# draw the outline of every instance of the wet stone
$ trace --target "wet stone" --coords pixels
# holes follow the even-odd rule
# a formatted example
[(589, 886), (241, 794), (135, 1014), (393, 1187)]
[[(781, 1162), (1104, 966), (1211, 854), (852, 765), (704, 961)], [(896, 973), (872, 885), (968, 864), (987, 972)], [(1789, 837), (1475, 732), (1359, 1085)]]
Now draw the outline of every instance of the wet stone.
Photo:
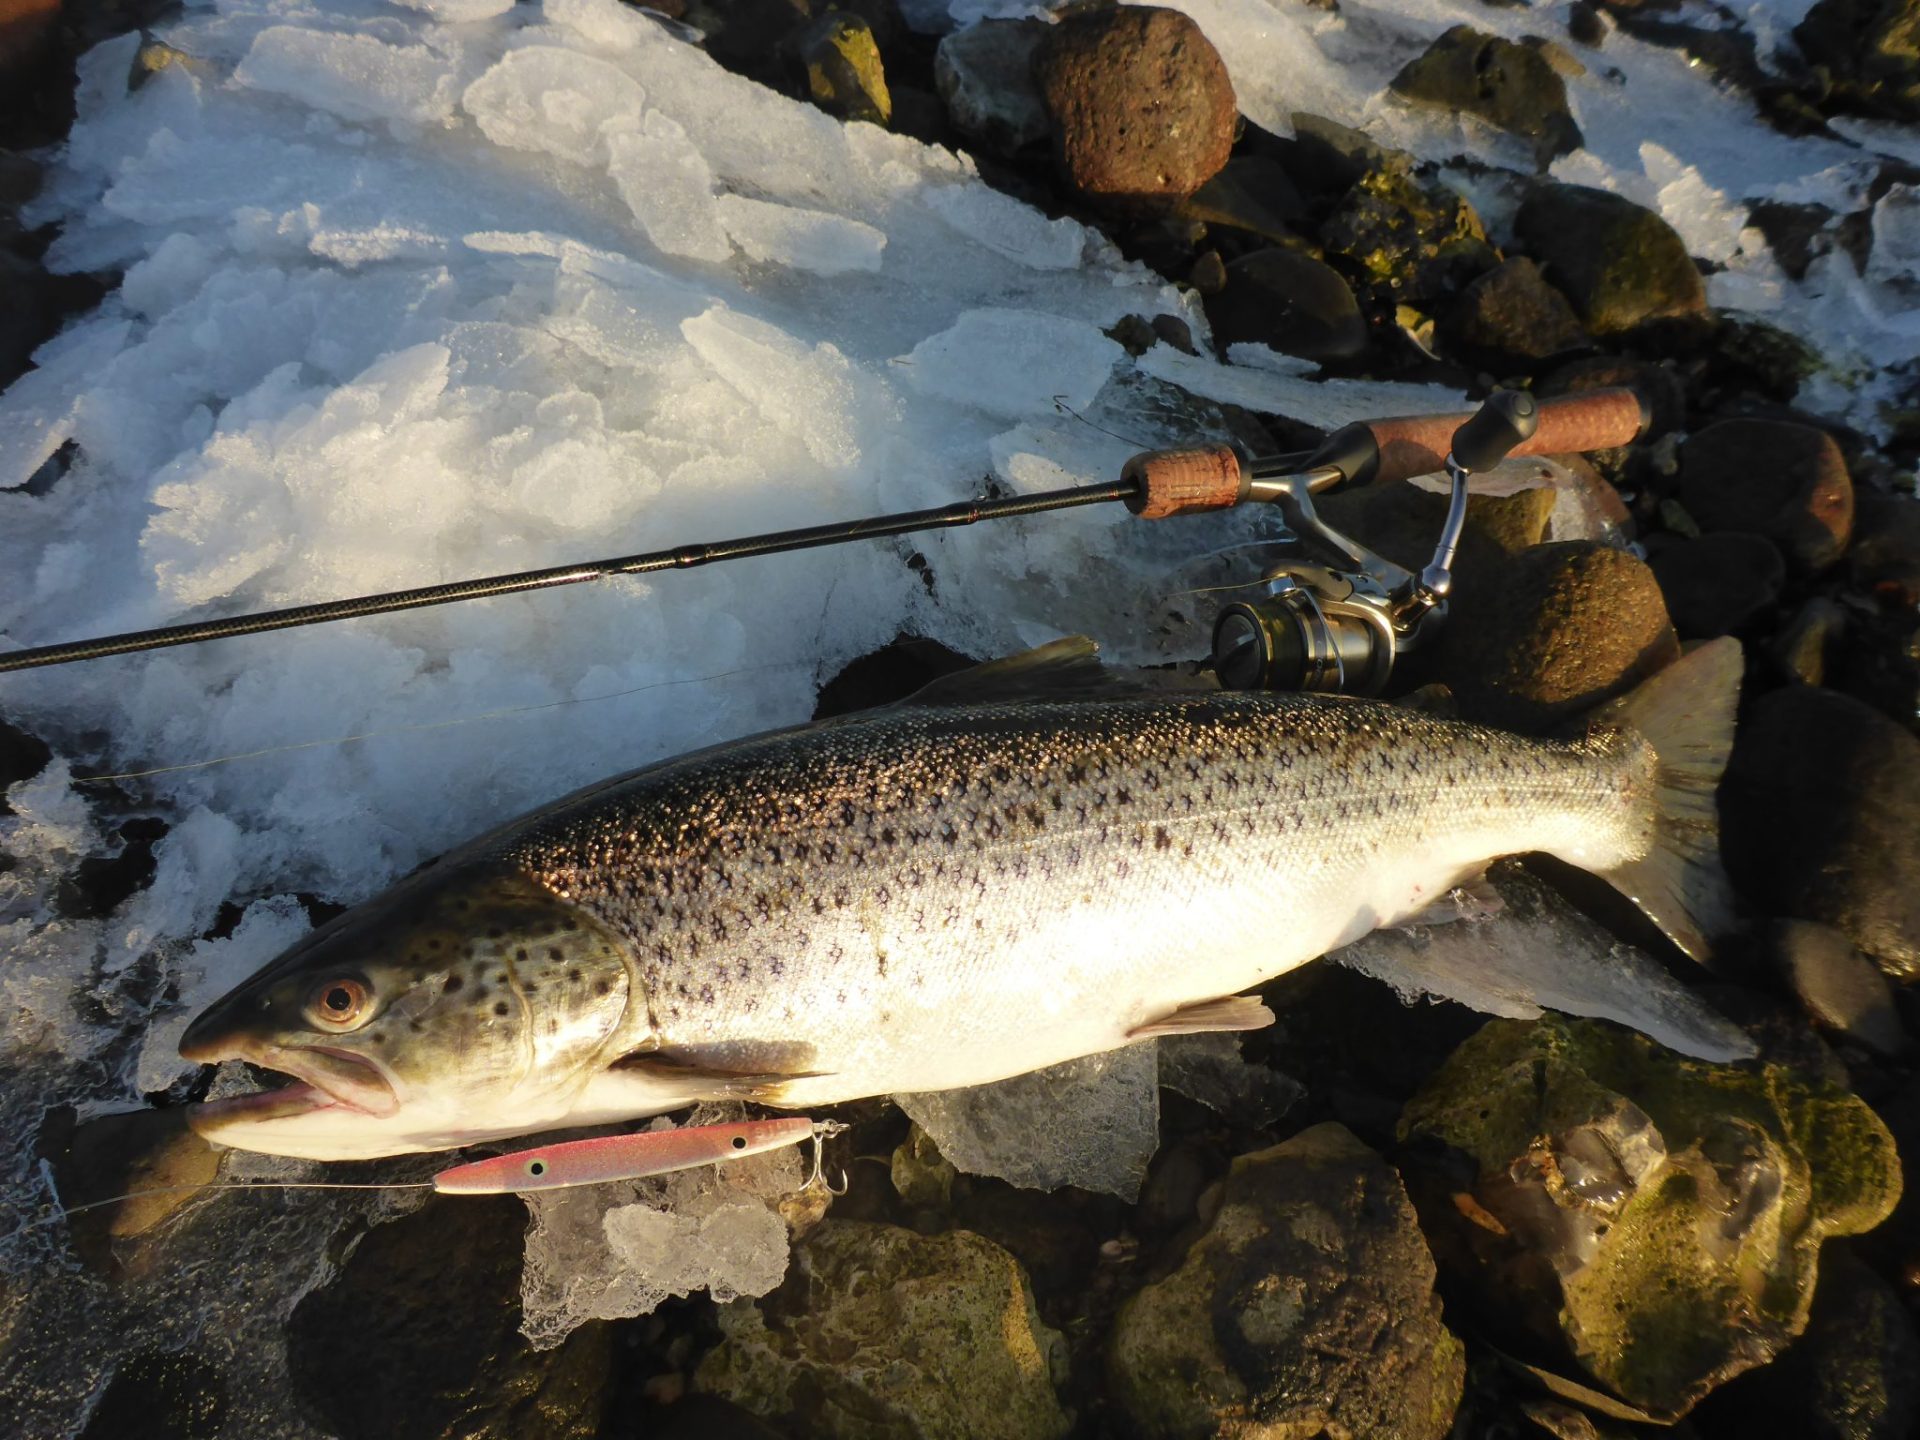
[(1465, 288), (1442, 328), (1447, 339), (1470, 357), (1498, 366), (1528, 366), (1591, 344), (1566, 297), (1544, 280), (1536, 263), (1517, 255), (1475, 279)]
[(1819, 0), (1795, 29), (1792, 36), (1808, 60), (1830, 70), (1834, 88), (1827, 101), (1831, 106), (1899, 120), (1920, 120), (1920, 5), (1914, 0)]
[(1839, 931), (1811, 921), (1775, 921), (1762, 936), (1759, 948), (1774, 969), (1792, 989), (1810, 1019), (1822, 1029), (1891, 1057), (1905, 1049), (1905, 1038), (1886, 976)]
[(1749, 531), (1774, 539), (1797, 573), (1813, 573), (1830, 566), (1844, 551), (1852, 535), (1854, 494), (1846, 463), (1833, 439), (1820, 430), (1790, 422), (1760, 419), (1722, 420), (1689, 437), (1680, 450), (1681, 483), (1678, 498), (1703, 531)]
[(1658, 214), (1612, 193), (1572, 185), (1549, 183), (1533, 187), (1514, 221), (1521, 246), (1543, 266), (1548, 279), (1569, 297), (1587, 330), (1598, 337), (1631, 333), (1653, 322), (1702, 318), (1707, 310), (1704, 283), (1679, 235)]
[(1848, 554), (1849, 569), (1856, 581), (1879, 594), (1909, 608), (1920, 605), (1920, 503), (1907, 496), (1889, 495), (1857, 489), (1853, 542)]
[(1091, 204), (1119, 211), (1164, 212), (1188, 197), (1226, 164), (1233, 140), (1237, 104), (1223, 61), (1197, 25), (1182, 13), (1155, 7), (1127, 6), (1075, 16), (1056, 26), (1039, 68), (1043, 97), (1052, 121), (1056, 166), (1067, 185)]
[(1368, 328), (1346, 279), (1324, 263), (1286, 249), (1268, 249), (1240, 257), (1225, 267), (1225, 288), (1207, 299), (1206, 310), (1217, 340), (1224, 345), (1243, 342), (1264, 344), (1283, 353), (1320, 361), (1352, 357), (1366, 348)]
[(1798, 1440), (1907, 1440), (1920, 1418), (1920, 1335), (1894, 1289), (1843, 1247), (1835, 1244), (1822, 1257), (1820, 1278), (1805, 1333), (1773, 1364), (1742, 1377), (1708, 1400), (1697, 1415), (1702, 1430), (1713, 1440), (1726, 1436), (1792, 1435)]
[(1685, 639), (1709, 639), (1739, 630), (1778, 599), (1785, 577), (1785, 565), (1777, 547), (1762, 535), (1732, 532), (1711, 534), (1672, 545), (1651, 556), (1649, 562), (1659, 582), (1677, 633)]
[(1493, 1020), (1457, 1050), (1406, 1107), (1400, 1131), (1408, 1145), (1409, 1183), (1440, 1262), (1497, 1341), (1663, 1420), (1681, 1416), (1713, 1388), (1782, 1352), (1807, 1324), (1823, 1239), (1867, 1231), (1888, 1216), (1900, 1194), (1899, 1161), (1887, 1129), (1859, 1097), (1774, 1063), (1714, 1065), (1688, 1059), (1616, 1026), (1549, 1015), (1533, 1022)]
[(1464, 1349), (1442, 1321), (1432, 1261), (1397, 1173), (1343, 1126), (1317, 1124), (1278, 1146), (1236, 1158), (1220, 1192), (1218, 1208), (1177, 1271), (1147, 1286), (1125, 1304), (1116, 1321), (1108, 1353), (1108, 1390), (1133, 1433), (1151, 1440), (1194, 1437), (1352, 1435), (1384, 1440), (1439, 1440), (1450, 1431), (1464, 1381)]
[(1016, 20), (991, 20), (947, 34), (939, 43), (934, 60), (935, 84), (953, 127), (963, 135), (997, 154), (1011, 156), (1048, 138), (1050, 121), (1032, 70), (1051, 26), (1035, 19)]
[(1827, 596), (1816, 596), (1808, 601), (1776, 635), (1771, 647), (1774, 658), (1784, 676), (1812, 685), (1824, 684), (1833, 665), (1837, 649), (1845, 639), (1849, 624), (1849, 615), (1845, 606)]
[(1294, 236), (1294, 228), (1306, 211), (1305, 203), (1284, 168), (1278, 162), (1255, 154), (1232, 157), (1221, 171), (1206, 182), (1180, 209), (1180, 214), (1213, 226), (1225, 226), (1283, 244)]
[(1775, 914), (1820, 921), (1841, 930), (1897, 982), (1920, 977), (1920, 826), (1920, 742), (1907, 729), (1859, 701), (1826, 689), (1796, 686), (1762, 697), (1743, 718), (1720, 795), (1723, 855), (1734, 883), (1755, 904)]
[(1563, 78), (1537, 50), (1458, 24), (1438, 37), (1423, 54), (1407, 64), (1391, 81), (1392, 90), (1407, 100), (1475, 116), (1532, 142), (1540, 164), (1579, 148), (1585, 142), (1570, 113)]
[(604, 1323), (584, 1323), (556, 1348), (535, 1352), (521, 1334), (520, 1276), (526, 1210), (513, 1196), (437, 1198), (404, 1218), (376, 1226), (360, 1239), (334, 1282), (304, 1298), (287, 1324), (289, 1363), (295, 1393), (344, 1440), (585, 1440), (598, 1434), (611, 1357), (610, 1331)]
[(188, 1353), (139, 1351), (122, 1362), (95, 1406), (80, 1440), (211, 1440), (219, 1434), (228, 1406), (225, 1381), (216, 1367)]
[(694, 1388), (719, 1396), (789, 1432), (827, 1439), (884, 1436), (994, 1440), (1050, 1440), (1065, 1433), (1069, 1423), (1053, 1389), (1053, 1370), (1065, 1358), (1059, 1335), (1040, 1323), (1025, 1275), (1005, 1249), (964, 1230), (928, 1237), (890, 1225), (828, 1219), (796, 1246), (787, 1282), (762, 1302), (737, 1301), (719, 1311), (723, 1340), (699, 1365)]
[(1535, 732), (1629, 691), (1679, 655), (1657, 578), (1649, 567), (1629, 553), (1594, 541), (1567, 541), (1535, 546), (1507, 559), (1498, 571), (1460, 594), (1442, 643), (1441, 678), (1452, 687), (1468, 719)]

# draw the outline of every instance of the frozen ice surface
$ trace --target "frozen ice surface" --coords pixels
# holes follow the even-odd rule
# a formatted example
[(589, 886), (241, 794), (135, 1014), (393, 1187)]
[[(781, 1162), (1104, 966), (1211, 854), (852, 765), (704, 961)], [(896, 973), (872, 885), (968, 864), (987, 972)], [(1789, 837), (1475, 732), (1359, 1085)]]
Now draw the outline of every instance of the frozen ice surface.
[[(788, 1261), (789, 1233), (777, 1203), (803, 1188), (805, 1166), (794, 1149), (780, 1149), (725, 1163), (622, 1184), (536, 1192), (524, 1196), (531, 1214), (522, 1284), (523, 1331), (539, 1349), (555, 1345), (585, 1320), (623, 1318), (650, 1312), (668, 1297), (706, 1290), (719, 1302), (767, 1293), (783, 1279)], [(697, 1109), (685, 1124), (719, 1123), (740, 1117), (736, 1107), (708, 1106)]]
[(1012, 197), (979, 185), (930, 186), (921, 193), (921, 202), (957, 230), (1009, 258), (1039, 269), (1061, 269), (1079, 264), (1089, 236), (1085, 226), (1069, 218), (1049, 219)]
[(1618, 941), (1522, 870), (1502, 865), (1492, 881), (1506, 907), (1490, 917), (1429, 926), (1377, 931), (1328, 957), (1389, 984), (1408, 1002), (1424, 995), (1454, 1000), (1486, 1013), (1520, 1019), (1536, 1018), (1546, 1009), (1616, 1021), (1636, 1029), (1674, 1050), (1713, 1062), (1751, 1057), (1754, 1045), (1739, 1028), (1713, 1012), (1646, 955)]
[(262, 91), (280, 94), (352, 121), (388, 120), (430, 123), (447, 119), (456, 101), (455, 81), (442, 56), (424, 46), (389, 44), (369, 35), (330, 34), (289, 26), (276, 26), (261, 32), (233, 76), (238, 83)]
[(1090, 404), (1126, 351), (1087, 322), (1047, 314), (994, 308), (967, 311), (952, 327), (921, 342), (903, 361), (910, 382), (920, 393), (1008, 418), (1053, 413), (1057, 402), (1077, 410)]
[(1187, 355), (1168, 346), (1155, 346), (1136, 362), (1140, 371), (1210, 399), (1268, 413), (1279, 413), (1329, 431), (1361, 419), (1467, 408), (1463, 392), (1441, 385), (1312, 378), (1318, 368), (1315, 363), (1276, 353), (1267, 347), (1243, 343), (1230, 346), (1231, 366), (1220, 366), (1205, 358)]
[(717, 217), (726, 233), (751, 259), (788, 266), (826, 276), (879, 270), (886, 241), (885, 233), (863, 222), (828, 213), (727, 194), (716, 201)]
[(1067, 1062), (989, 1085), (946, 1091), (894, 1095), (902, 1110), (932, 1138), (942, 1155), (962, 1172), (1000, 1178), (1023, 1188), (1050, 1190), (1071, 1186), (1135, 1200), (1158, 1142), (1159, 1062), (1155, 1042), (1145, 1042)]
[(1902, 183), (1891, 185), (1876, 204), (1872, 214), (1872, 244), (1866, 269), (1867, 278), (1889, 285), (1911, 297), (1920, 297), (1920, 186)]

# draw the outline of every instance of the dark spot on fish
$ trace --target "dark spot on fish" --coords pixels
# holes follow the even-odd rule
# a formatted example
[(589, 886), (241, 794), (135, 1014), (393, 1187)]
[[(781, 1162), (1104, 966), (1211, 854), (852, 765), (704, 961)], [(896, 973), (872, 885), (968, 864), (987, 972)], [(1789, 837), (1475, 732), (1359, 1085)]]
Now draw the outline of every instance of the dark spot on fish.
[(489, 993), (488, 988), (482, 985), (476, 987), (473, 993), (473, 998), (476, 1003), (485, 1001)]
[(548, 950), (548, 958), (553, 961), (558, 962), (563, 958), (563, 951), (558, 947), (550, 947)]
[(510, 1005), (505, 1001), (499, 1001), (494, 1004), (493, 1009), (493, 1013), (497, 1016), (503, 1017), (509, 1014), (510, 1010)]
[(461, 989), (464, 984), (464, 977), (456, 973), (448, 975), (443, 986), (443, 993), (451, 994)]
[(376, 1045), (384, 1044), (386, 1040), (386, 1036), (383, 1030), (375, 1030), (369, 1032), (369, 1037), (372, 1043)]
[(568, 971), (567, 978), (570, 983), (577, 984), (582, 980), (582, 972), (577, 968), (573, 968)]
[(609, 994), (611, 990), (611, 982), (605, 978), (601, 978), (595, 982), (594, 990), (596, 995), (601, 996), (605, 996)]
[(561, 927), (564, 931), (572, 932), (578, 930), (578, 922), (571, 918), (567, 918), (562, 920)]

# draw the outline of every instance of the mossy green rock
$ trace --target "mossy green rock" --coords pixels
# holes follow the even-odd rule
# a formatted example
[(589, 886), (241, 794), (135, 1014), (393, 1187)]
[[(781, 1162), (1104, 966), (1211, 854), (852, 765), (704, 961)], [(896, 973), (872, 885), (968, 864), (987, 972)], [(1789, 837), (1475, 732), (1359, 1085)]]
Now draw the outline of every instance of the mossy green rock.
[(861, 16), (835, 11), (822, 15), (802, 32), (799, 46), (813, 100), (822, 108), (850, 120), (861, 120), (885, 127), (892, 118), (892, 103), (878, 44), (871, 24)]
[(1870, 1230), (1890, 1213), (1900, 1193), (1899, 1162), (1886, 1128), (1860, 1098), (1773, 1065), (1722, 1066), (1686, 1059), (1639, 1035), (1603, 1023), (1550, 1016), (1534, 1022), (1493, 1021), (1460, 1047), (1407, 1106), (1400, 1128), (1404, 1140), (1439, 1139), (1478, 1167), (1470, 1189), (1436, 1197), (1421, 1189), (1424, 1217), (1450, 1234), (1439, 1253), (1489, 1311), (1557, 1331), (1571, 1359), (1622, 1399), (1658, 1417), (1678, 1417), (1716, 1384), (1771, 1359), (1805, 1328), (1822, 1239)]
[(1707, 309), (1704, 282), (1679, 235), (1656, 213), (1614, 194), (1585, 187), (1555, 183), (1535, 186), (1516, 217), (1516, 230), (1524, 249), (1543, 265), (1549, 279), (1569, 297), (1587, 329), (1596, 336), (1622, 335), (1656, 321), (1704, 317)]
[(1459, 24), (1438, 37), (1422, 55), (1409, 62), (1391, 81), (1392, 91), (1411, 101), (1476, 116), (1531, 141), (1543, 168), (1548, 160), (1582, 147), (1584, 139), (1570, 112), (1563, 79), (1541, 51)]
[(1452, 296), (1499, 261), (1477, 213), (1465, 199), (1443, 186), (1418, 179), (1401, 166), (1390, 164), (1372, 169), (1349, 189), (1320, 227), (1320, 237), (1328, 253), (1344, 257), (1367, 276), (1376, 291), (1400, 301), (1422, 304)]
[(1009, 1252), (972, 1232), (954, 1231), (931, 1237), (881, 1223), (827, 1220), (796, 1247), (788, 1279), (774, 1295), (759, 1302), (739, 1301), (720, 1310), (723, 1339), (696, 1371), (695, 1386), (774, 1422), (792, 1433), (831, 1440), (1053, 1440), (1069, 1427), (1052, 1386), (1060, 1336), (1039, 1322), (1028, 1280)]
[(1439, 1440), (1450, 1432), (1464, 1383), (1464, 1348), (1441, 1321), (1434, 1266), (1398, 1173), (1342, 1126), (1322, 1123), (1273, 1148), (1237, 1158), (1226, 1180), (1219, 1211), (1175, 1273), (1144, 1288), (1119, 1312), (1108, 1353), (1109, 1392), (1133, 1434), (1157, 1440), (1299, 1440), (1315, 1436), (1365, 1436), (1372, 1440)]

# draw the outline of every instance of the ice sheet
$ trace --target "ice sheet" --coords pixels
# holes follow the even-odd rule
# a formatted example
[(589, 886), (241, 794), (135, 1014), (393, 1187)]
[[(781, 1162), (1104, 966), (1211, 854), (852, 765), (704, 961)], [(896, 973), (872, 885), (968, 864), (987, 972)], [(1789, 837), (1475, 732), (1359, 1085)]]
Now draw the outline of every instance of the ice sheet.
[(1050, 1190), (1071, 1186), (1135, 1200), (1158, 1142), (1159, 1063), (1155, 1043), (1147, 1042), (1064, 1063), (994, 1084), (959, 1090), (895, 1095), (894, 1100), (933, 1140), (943, 1156), (962, 1172), (998, 1177), (1023, 1188)]

